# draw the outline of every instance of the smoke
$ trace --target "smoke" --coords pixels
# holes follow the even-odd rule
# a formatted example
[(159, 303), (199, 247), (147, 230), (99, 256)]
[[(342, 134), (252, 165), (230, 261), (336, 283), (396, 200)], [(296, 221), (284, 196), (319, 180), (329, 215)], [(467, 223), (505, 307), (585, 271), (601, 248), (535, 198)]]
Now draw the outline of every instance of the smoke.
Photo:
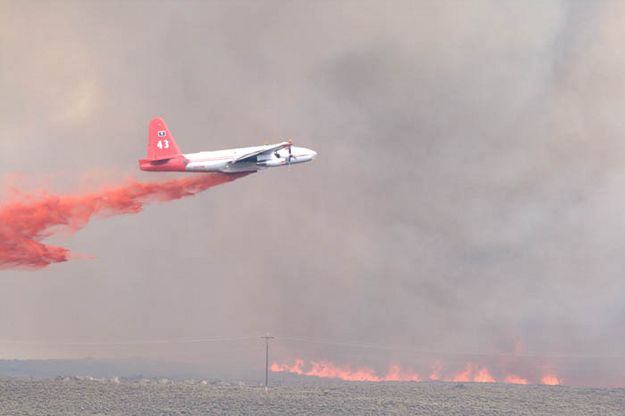
[(93, 217), (132, 214), (140, 213), (147, 203), (171, 201), (194, 195), (209, 188), (232, 181), (246, 175), (208, 174), (160, 182), (141, 182), (131, 179), (124, 185), (103, 189), (97, 192), (80, 195), (22, 195), (12, 191), (15, 199), (0, 204), (0, 269), (17, 268), (43, 268), (53, 263), (66, 262), (74, 256), (68, 248), (43, 243), (45, 239), (64, 232), (75, 232), (86, 226)]
[[(370, 1), (158, 2), (68, 2), (0, 2), (0, 176), (19, 170), (38, 177), (102, 167), (126, 170), (145, 150), (145, 125), (151, 116), (163, 115), (184, 152), (249, 146), (289, 137), (322, 155), (312, 165), (272, 171), (218, 191), (224, 195), (211, 201), (211, 216), (194, 200), (161, 207), (174, 221), (165, 221), (158, 210), (91, 226), (71, 238), (73, 244), (108, 261), (70, 262), (24, 278), (11, 270), (2, 273), (0, 330), (4, 339), (30, 341), (38, 347), (1, 346), (0, 356), (10, 358), (93, 357), (183, 359), (231, 374), (240, 370), (262, 375), (265, 351), (253, 341), (233, 345), (181, 345), (125, 348), (49, 346), (53, 340), (122, 340), (271, 334), (337, 342), (389, 346), (372, 350), (312, 343), (275, 343), (271, 358), (281, 363), (301, 359), (376, 369), (381, 377), (395, 362), (426, 377), (432, 360), (442, 359), (441, 377), (454, 377), (470, 362), (488, 369), (497, 381), (511, 374), (535, 383), (550, 370), (567, 384), (625, 386), (625, 278), (625, 142), (623, 138), (625, 67), (625, 2), (601, 1), (504, 2), (495, 0), (453, 1)], [(125, 220), (141, 226), (141, 232), (124, 234)]]

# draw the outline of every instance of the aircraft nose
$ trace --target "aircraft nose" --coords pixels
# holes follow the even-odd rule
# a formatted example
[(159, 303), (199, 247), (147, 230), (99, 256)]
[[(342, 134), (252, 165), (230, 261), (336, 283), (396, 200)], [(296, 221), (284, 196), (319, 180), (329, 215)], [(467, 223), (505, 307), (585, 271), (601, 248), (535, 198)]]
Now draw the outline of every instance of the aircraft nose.
[(316, 158), (317, 154), (317, 152), (313, 150), (308, 151), (310, 152), (310, 154), (311, 160)]

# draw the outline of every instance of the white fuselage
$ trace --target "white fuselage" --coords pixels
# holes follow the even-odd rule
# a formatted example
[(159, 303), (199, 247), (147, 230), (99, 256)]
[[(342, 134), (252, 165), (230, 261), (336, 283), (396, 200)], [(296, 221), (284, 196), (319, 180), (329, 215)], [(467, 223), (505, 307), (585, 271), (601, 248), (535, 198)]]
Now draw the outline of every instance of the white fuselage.
[(269, 146), (256, 146), (243, 148), (229, 149), (214, 151), (208, 151), (183, 155), (188, 161), (186, 167), (186, 171), (199, 172), (222, 172), (227, 173), (248, 172), (255, 171), (266, 168), (308, 162), (314, 159), (317, 154), (315, 151), (301, 147), (291, 146), (291, 155), (288, 148), (283, 148), (274, 152), (266, 152), (254, 155), (243, 159), (238, 159), (246, 155), (259, 152)]

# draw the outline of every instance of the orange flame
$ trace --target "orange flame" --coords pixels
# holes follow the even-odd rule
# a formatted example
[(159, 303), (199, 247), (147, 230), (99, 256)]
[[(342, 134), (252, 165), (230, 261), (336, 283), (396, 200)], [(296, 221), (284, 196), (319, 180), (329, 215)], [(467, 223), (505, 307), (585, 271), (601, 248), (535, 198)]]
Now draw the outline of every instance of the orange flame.
[(433, 366), (432, 371), (429, 377), (429, 380), (433, 381), (437, 381), (442, 379), (441, 374), (442, 369), (442, 365), (440, 362), (436, 362)]
[(406, 372), (396, 365), (391, 366), (385, 376), (378, 376), (372, 369), (364, 368), (353, 370), (351, 368), (338, 366), (329, 361), (312, 361), (310, 371), (303, 371), (304, 363), (302, 359), (297, 359), (293, 365), (273, 363), (271, 366), (271, 372), (286, 372), (294, 374), (310, 376), (322, 378), (334, 378), (346, 381), (370, 381), (374, 382), (387, 381), (422, 381), (417, 373), (410, 372)]
[(496, 382), (495, 378), (491, 375), (487, 368), (481, 368), (475, 375), (473, 379), (474, 382), (487, 383), (494, 383)]
[(472, 381), (474, 382), (489, 383), (495, 383), (496, 379), (492, 376), (487, 368), (483, 367), (479, 369), (474, 363), (468, 363), (464, 369), (459, 373), (454, 376), (450, 379), (444, 381), (464, 382), (468, 382)]
[(272, 363), (271, 368), (271, 372), (286, 372), (300, 375), (304, 375), (303, 367), (305, 362), (302, 360), (295, 360), (295, 363), (291, 366), (287, 364), (283, 364), (281, 365), (276, 363)]
[(504, 379), (504, 383), (509, 384), (517, 384), (526, 385), (528, 384), (528, 380), (524, 378), (514, 375), (509, 375)]
[(390, 369), (385, 377), (384, 381), (421, 381), (421, 379), (417, 373), (407, 373), (402, 370), (399, 366), (394, 365), (390, 367)]
[(463, 371), (453, 376), (451, 380), (447, 379), (443, 380), (445, 381), (462, 382), (466, 382), (471, 381), (470, 374), (471, 370), (470, 365), (467, 365)]
[(541, 378), (541, 384), (548, 385), (560, 385), (561, 383), (561, 379), (554, 375), (550, 374), (546, 375)]
[[(292, 364), (284, 364), (272, 363), (271, 372), (281, 372), (321, 378), (333, 378), (348, 381), (369, 381), (373, 382), (390, 381), (423, 381), (417, 372), (406, 371), (397, 365), (391, 365), (386, 374), (382, 376), (376, 374), (374, 370), (367, 368), (352, 369), (348, 366), (341, 366), (325, 360), (311, 362), (308, 370), (305, 369), (305, 361), (297, 358)], [(445, 377), (442, 372), (443, 366), (439, 361), (433, 365), (429, 380), (434, 381), (461, 382), (496, 383), (497, 379), (493, 376), (488, 368), (478, 366), (473, 363), (467, 363), (463, 370), (450, 377)], [(503, 377), (502, 383), (524, 385), (530, 384), (528, 379), (514, 374), (510, 374)], [(561, 379), (555, 375), (549, 374), (540, 378), (540, 384), (549, 385), (561, 385)]]

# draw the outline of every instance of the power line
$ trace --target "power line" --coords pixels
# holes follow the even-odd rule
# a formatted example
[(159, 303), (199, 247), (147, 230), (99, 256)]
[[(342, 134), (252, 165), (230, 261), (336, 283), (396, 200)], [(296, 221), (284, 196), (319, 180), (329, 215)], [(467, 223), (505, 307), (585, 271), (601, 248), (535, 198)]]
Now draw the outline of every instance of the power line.
[[(326, 339), (295, 336), (278, 336), (281, 342), (290, 342), (310, 344), (315, 344), (345, 348), (352, 348), (370, 350), (403, 351), (419, 355), (438, 356), (458, 356), (518, 358), (587, 359), (625, 359), (625, 355), (572, 354), (548, 352), (505, 353), (495, 352), (455, 351), (447, 351), (440, 349), (434, 351), (406, 345), (388, 345)], [(54, 341), (48, 342), (16, 340), (0, 340), (0, 345), (39, 346), (79, 346), (91, 347), (151, 345), (221, 343), (253, 340), (259, 338), (256, 334), (246, 336), (227, 336), (184, 338), (152, 339), (100, 341)], [(277, 337), (267, 335), (260, 338), (266, 340), (266, 373), (268, 373), (268, 344), (270, 339), (274, 339)]]
[(50, 346), (118, 346), (133, 345), (156, 344), (188, 344), (203, 343), (226, 342), (240, 341), (256, 339), (256, 336), (241, 336), (239, 337), (186, 338), (156, 339), (130, 340), (108, 341), (56, 341), (48, 342), (12, 340), (0, 340), (0, 344), (8, 345), (12, 344), (17, 345)]

